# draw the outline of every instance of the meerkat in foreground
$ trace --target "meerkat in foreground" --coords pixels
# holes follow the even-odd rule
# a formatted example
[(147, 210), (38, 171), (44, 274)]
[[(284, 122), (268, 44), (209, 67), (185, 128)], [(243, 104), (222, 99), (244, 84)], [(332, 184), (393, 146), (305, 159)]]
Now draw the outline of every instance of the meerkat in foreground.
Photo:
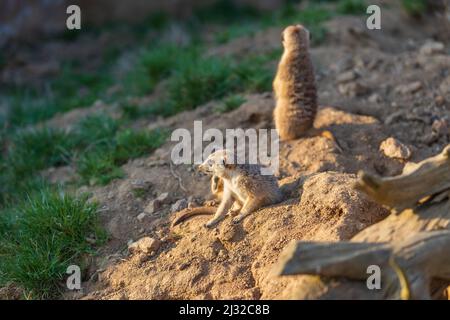
[(303, 25), (293, 25), (285, 28), (282, 34), (282, 41), (284, 49), (273, 84), (276, 102), (276, 106), (274, 110), (274, 118), (275, 126), (281, 141), (296, 139), (308, 135), (310, 136), (319, 135), (332, 141), (337, 149), (342, 153), (342, 149), (332, 133), (327, 130), (317, 130), (312, 127), (316, 116), (318, 107), (316, 85), (313, 65), (309, 55), (310, 39), (310, 33)]
[(205, 226), (209, 228), (213, 227), (225, 217), (227, 213), (238, 213), (233, 219), (233, 223), (238, 223), (255, 211), (263, 207), (282, 201), (282, 194), (275, 175), (261, 175), (261, 166), (256, 164), (230, 164), (228, 160), (231, 154), (228, 150), (218, 150), (210, 155), (199, 167), (199, 170), (212, 175), (211, 188), (212, 193), (222, 199), (216, 211), (213, 207), (203, 207), (188, 209), (180, 214), (172, 224), (174, 226), (193, 216), (205, 214), (214, 214), (213, 218), (208, 221)]

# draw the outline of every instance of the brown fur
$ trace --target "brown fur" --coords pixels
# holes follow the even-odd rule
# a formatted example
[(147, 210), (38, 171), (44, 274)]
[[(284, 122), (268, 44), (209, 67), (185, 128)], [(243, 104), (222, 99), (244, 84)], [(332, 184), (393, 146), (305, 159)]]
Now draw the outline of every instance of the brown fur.
[[(277, 179), (272, 175), (261, 175), (261, 166), (254, 164), (227, 164), (227, 150), (219, 150), (210, 155), (203, 164), (199, 166), (200, 170), (212, 175), (211, 184), (211, 189), (212, 193), (221, 199), (219, 206), (212, 217), (205, 226), (210, 228), (214, 226), (224, 218), (227, 213), (237, 214), (233, 219), (233, 223), (238, 223), (255, 211), (263, 207), (282, 201), (282, 194), (278, 185)], [(199, 209), (195, 211), (186, 211), (176, 219), (172, 225), (175, 225), (195, 215), (204, 214), (210, 214), (211, 210), (205, 211), (206, 207), (196, 208), (190, 210)]]
[(284, 52), (278, 66), (277, 73), (273, 83), (276, 101), (276, 107), (274, 111), (274, 117), (275, 125), (281, 140), (289, 140), (298, 138), (302, 136), (312, 127), (317, 111), (317, 98), (314, 71), (309, 54), (309, 31), (301, 25), (288, 26), (283, 32), (283, 40)]

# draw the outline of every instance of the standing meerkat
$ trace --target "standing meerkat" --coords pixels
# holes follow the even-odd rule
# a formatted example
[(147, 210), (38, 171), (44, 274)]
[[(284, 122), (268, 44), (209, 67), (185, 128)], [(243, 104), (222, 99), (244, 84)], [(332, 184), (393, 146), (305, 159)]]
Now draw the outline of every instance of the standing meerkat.
[(231, 154), (228, 150), (218, 150), (210, 155), (199, 167), (199, 170), (212, 175), (211, 190), (214, 194), (220, 196), (221, 200), (217, 209), (213, 213), (214, 208), (210, 207), (204, 207), (196, 208), (181, 213), (179, 217), (174, 220), (172, 227), (193, 216), (203, 214), (215, 214), (205, 225), (208, 229), (213, 227), (225, 217), (228, 212), (239, 212), (233, 219), (233, 223), (238, 223), (255, 211), (263, 207), (282, 201), (282, 194), (275, 175), (261, 175), (261, 166), (256, 164), (230, 164), (228, 160)]
[(301, 25), (294, 25), (285, 28), (282, 34), (282, 40), (284, 49), (273, 84), (276, 102), (276, 106), (274, 112), (274, 119), (276, 128), (281, 140), (289, 140), (298, 138), (304, 135), (312, 127), (317, 111), (317, 97), (315, 79), (313, 66), (309, 56), (310, 35), (309, 31)]

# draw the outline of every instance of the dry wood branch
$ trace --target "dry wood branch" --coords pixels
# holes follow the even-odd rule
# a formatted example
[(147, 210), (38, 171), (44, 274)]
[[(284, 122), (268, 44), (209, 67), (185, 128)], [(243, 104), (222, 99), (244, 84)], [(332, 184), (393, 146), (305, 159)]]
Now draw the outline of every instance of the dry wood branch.
[[(356, 187), (369, 195), (379, 203), (393, 208), (393, 214), (382, 221), (363, 230), (352, 238), (349, 242), (331, 243), (305, 242), (296, 242), (287, 247), (280, 257), (280, 263), (275, 270), (280, 275), (301, 274), (305, 275), (294, 298), (325, 298), (330, 299), (349, 298), (378, 299), (428, 299), (436, 293), (442, 293), (444, 289), (450, 285), (450, 145), (440, 154), (411, 166), (401, 176), (390, 178), (381, 178), (362, 173)], [(382, 269), (383, 289), (377, 292), (368, 290), (364, 280), (368, 277), (366, 272), (369, 265), (377, 265)], [(307, 275), (318, 275), (326, 278), (318, 279)]]
[(330, 242), (304, 242), (300, 241), (292, 243), (285, 248), (280, 256), (278, 270), (274, 271), (279, 275), (307, 274), (327, 276), (331, 277), (336, 276), (342, 276), (354, 279), (363, 279), (367, 278), (367, 266), (375, 264), (380, 265), (387, 262), (392, 251), (387, 245), (380, 243), (372, 244), (374, 243)]
[(436, 194), (450, 188), (450, 146), (447, 146), (439, 155), (425, 160), (417, 164), (413, 170), (400, 176), (389, 178), (382, 178), (370, 175), (366, 173), (360, 172), (355, 188), (364, 192), (381, 204), (386, 205), (399, 211), (408, 208), (412, 208), (424, 197)]
[(417, 299), (430, 299), (430, 287), (432, 279), (439, 279), (450, 280), (450, 231), (444, 231), (426, 232), (415, 234), (409, 238), (397, 244), (340, 242), (334, 243), (294, 242), (287, 246), (281, 255), (276, 271), (280, 275), (304, 274), (317, 275), (328, 277), (344, 277), (349, 279), (365, 281), (368, 277), (367, 268), (372, 265), (380, 266), (382, 274), (383, 297), (390, 299), (406, 298)]

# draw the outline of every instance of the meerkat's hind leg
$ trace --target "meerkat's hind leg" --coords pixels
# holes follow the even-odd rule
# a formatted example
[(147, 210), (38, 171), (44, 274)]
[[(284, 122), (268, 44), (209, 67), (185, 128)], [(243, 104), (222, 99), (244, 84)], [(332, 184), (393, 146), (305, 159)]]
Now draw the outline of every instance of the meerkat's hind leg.
[(233, 198), (232, 199), (232, 194), (229, 188), (225, 188), (223, 195), (222, 200), (215, 214), (212, 219), (208, 221), (205, 225), (208, 229), (213, 227), (225, 217), (232, 204)]
[(261, 202), (256, 199), (251, 197), (249, 197), (244, 203), (239, 215), (238, 215), (232, 219), (233, 223), (238, 223), (240, 222), (249, 215), (261, 207), (260, 203)]

